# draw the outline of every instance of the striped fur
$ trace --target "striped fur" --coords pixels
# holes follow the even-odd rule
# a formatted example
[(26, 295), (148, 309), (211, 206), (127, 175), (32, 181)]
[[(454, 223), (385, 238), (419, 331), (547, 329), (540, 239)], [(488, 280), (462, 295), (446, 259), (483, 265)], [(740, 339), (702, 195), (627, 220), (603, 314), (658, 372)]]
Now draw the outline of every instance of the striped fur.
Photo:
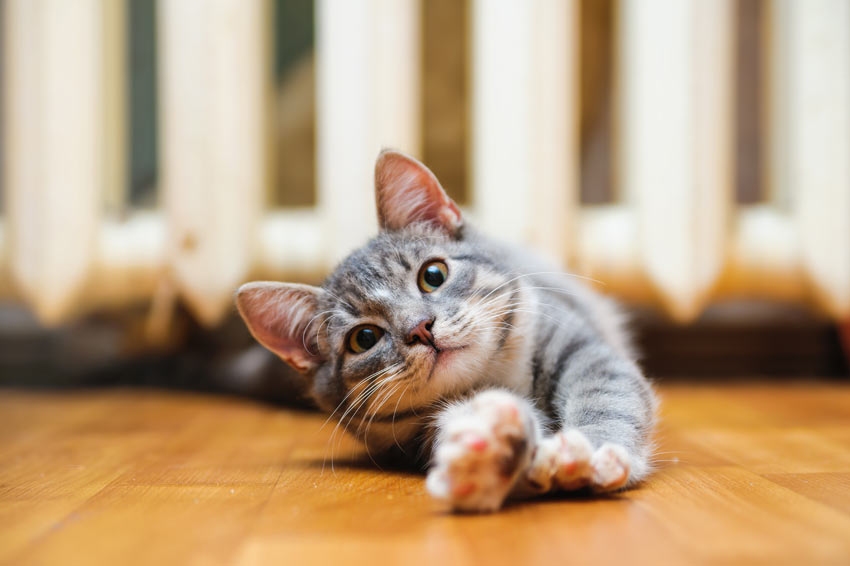
[[(292, 285), (278, 284), (278, 295), (270, 298), (268, 284), (261, 285), (262, 297), (249, 287), (239, 293), (240, 311), (257, 338), (275, 352), (275, 347), (261, 338), (258, 329), (275, 328), (288, 349), (301, 343), (316, 363), (306, 369), (315, 403), (333, 415), (339, 426), (362, 439), (372, 454), (398, 450), (440, 470), (429, 475), (429, 489), (450, 499), (455, 508), (477, 510), (497, 509), (505, 498), (542, 491), (530, 470), (544, 455), (545, 442), (563, 431), (559, 446), (587, 447), (597, 460), (581, 464), (603, 470), (611, 458), (625, 460), (628, 479), (612, 485), (616, 488), (642, 480), (650, 471), (650, 449), (656, 402), (651, 388), (638, 367), (614, 305), (589, 290), (580, 279), (557, 271), (526, 251), (502, 244), (463, 225), (456, 208), (424, 165), (393, 152), (393, 172), (379, 164), (378, 200), (384, 230), (340, 263), (309, 301), (300, 300), (298, 322), (289, 331), (274, 322), (287, 315), (286, 298), (292, 296)], [(475, 414), (497, 421), (519, 412), (507, 445), (508, 457), (500, 456), (501, 475), (508, 461), (507, 488), (474, 501), (451, 493), (467, 490), (450, 477), (455, 461), (440, 462), (440, 449), (463, 437), (483, 438), (492, 445), (501, 439), (487, 436), (498, 427), (480, 429)], [(432, 293), (423, 293), (416, 284), (422, 264), (437, 258), (448, 266), (448, 279)], [(373, 348), (357, 355), (347, 348), (351, 330), (364, 323), (376, 325), (386, 332)], [(434, 347), (406, 340), (410, 329), (424, 319), (433, 320)], [(453, 431), (451, 423), (468, 422), (469, 433)], [(576, 486), (595, 485), (590, 470)], [(264, 302), (276, 307), (248, 310), (242, 306)], [(432, 185), (415, 192), (417, 175)]]

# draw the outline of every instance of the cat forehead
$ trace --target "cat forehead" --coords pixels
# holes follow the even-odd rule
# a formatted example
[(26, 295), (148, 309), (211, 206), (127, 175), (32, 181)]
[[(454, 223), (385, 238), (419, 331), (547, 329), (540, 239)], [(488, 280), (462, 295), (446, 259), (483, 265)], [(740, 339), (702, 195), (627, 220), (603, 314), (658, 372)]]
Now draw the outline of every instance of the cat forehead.
[(353, 252), (340, 263), (328, 279), (329, 283), (346, 285), (348, 281), (358, 280), (365, 276), (370, 277), (378, 273), (385, 276), (398, 274), (402, 271), (418, 270), (416, 263), (434, 256), (449, 253), (451, 245), (448, 239), (426, 233), (417, 235), (404, 233), (383, 233), (368, 242), (367, 244)]
[(341, 262), (326, 280), (323, 287), (330, 292), (327, 298), (332, 303), (349, 298), (363, 300), (386, 298), (388, 293), (398, 292), (411, 275), (415, 276), (424, 261), (449, 255), (457, 244), (440, 233), (426, 228), (418, 229), (414, 228), (395, 232), (384, 232), (371, 240), (367, 244), (353, 252)]

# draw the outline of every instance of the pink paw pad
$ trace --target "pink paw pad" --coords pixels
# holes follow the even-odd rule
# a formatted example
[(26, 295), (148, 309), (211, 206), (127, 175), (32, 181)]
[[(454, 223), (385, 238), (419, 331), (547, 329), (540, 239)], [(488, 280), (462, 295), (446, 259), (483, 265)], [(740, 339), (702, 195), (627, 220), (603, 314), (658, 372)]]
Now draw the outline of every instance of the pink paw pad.
[(472, 494), (475, 490), (475, 485), (472, 483), (462, 483), (452, 487), (452, 497), (459, 498), (463, 498), (468, 496)]
[(577, 470), (578, 466), (577, 462), (571, 461), (572, 462), (565, 463), (561, 465), (561, 472), (565, 474), (573, 474)]
[(483, 438), (478, 437), (467, 440), (467, 446), (472, 450), (478, 452), (482, 452), (486, 450), (489, 446), (488, 442)]

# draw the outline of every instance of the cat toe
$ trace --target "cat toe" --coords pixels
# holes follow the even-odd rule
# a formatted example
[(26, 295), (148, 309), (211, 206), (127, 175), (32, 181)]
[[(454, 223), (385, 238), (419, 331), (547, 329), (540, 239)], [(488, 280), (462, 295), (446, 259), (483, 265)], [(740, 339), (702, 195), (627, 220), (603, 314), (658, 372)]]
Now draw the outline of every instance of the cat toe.
[(625, 486), (629, 478), (630, 466), (630, 460), (628, 454), (624, 448), (615, 444), (604, 444), (593, 454), (590, 464), (591, 485), (595, 491), (603, 492), (612, 491)]
[(577, 489), (587, 484), (587, 475), (593, 450), (590, 441), (578, 430), (572, 429), (555, 434), (557, 453), (557, 463), (554, 475), (555, 482), (561, 489), (570, 490)]

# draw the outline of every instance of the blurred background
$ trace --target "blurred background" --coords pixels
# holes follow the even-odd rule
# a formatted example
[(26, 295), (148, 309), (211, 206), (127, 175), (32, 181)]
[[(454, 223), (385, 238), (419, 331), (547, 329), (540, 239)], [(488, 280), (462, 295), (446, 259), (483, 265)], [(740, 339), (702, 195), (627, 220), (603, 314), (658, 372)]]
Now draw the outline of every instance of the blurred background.
[(0, 0), (0, 160), (0, 384), (53, 385), (138, 382), (183, 387), (215, 387), (207, 364), (239, 354), (251, 341), (234, 314), (231, 297), (238, 284), (256, 278), (319, 282), (337, 260), (376, 231), (371, 179), (374, 160), (381, 147), (395, 147), (423, 159), (476, 225), (503, 238), (527, 244), (630, 305), (647, 370), (653, 376), (707, 377), (847, 375), (850, 322), (850, 2), (840, 0)]

